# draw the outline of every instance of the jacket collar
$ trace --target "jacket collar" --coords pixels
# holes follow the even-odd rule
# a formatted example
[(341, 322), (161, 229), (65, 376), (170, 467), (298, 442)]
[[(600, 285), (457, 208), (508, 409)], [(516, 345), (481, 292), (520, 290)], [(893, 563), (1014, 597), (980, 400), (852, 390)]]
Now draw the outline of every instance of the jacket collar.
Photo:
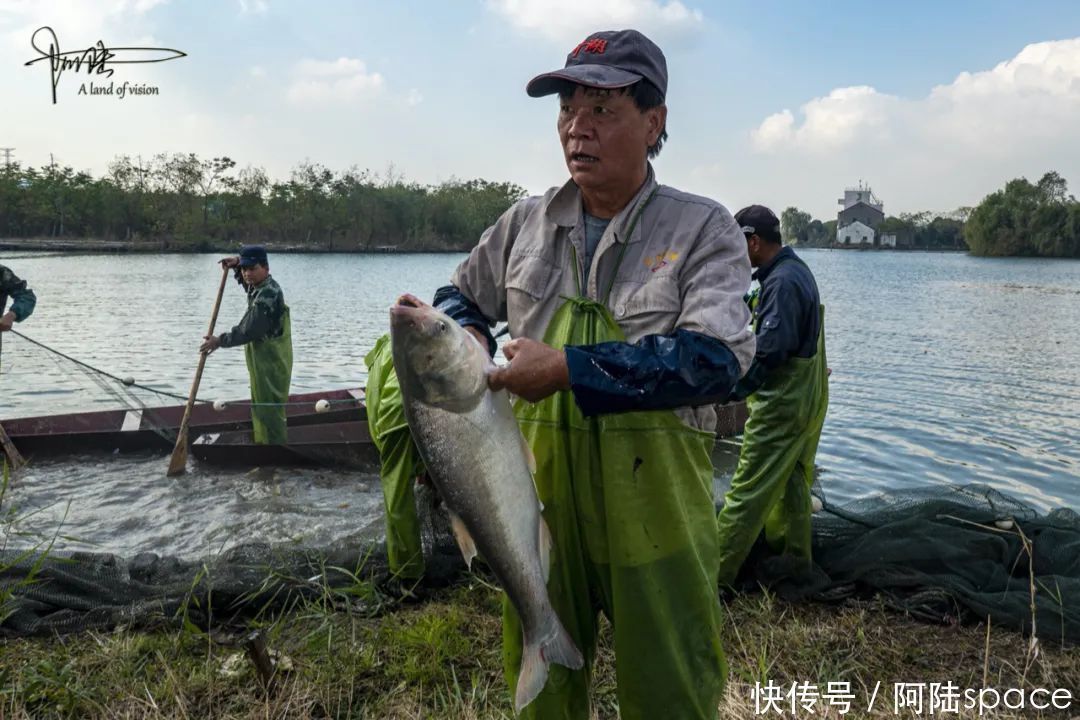
[[(557, 225), (569, 228), (584, 227), (584, 208), (580, 189), (571, 178), (550, 199), (545, 208), (546, 217)], [(631, 200), (612, 220), (611, 225), (614, 229), (614, 235), (617, 242), (633, 243), (640, 239), (640, 229), (635, 229), (633, 238), (625, 238), (624, 232), (636, 210), (652, 193), (658, 186), (652, 166), (650, 162), (647, 167), (647, 175), (645, 181)]]
[(766, 264), (753, 273), (752, 278), (760, 283), (764, 282), (766, 278), (780, 262), (786, 259), (797, 257), (790, 246), (785, 246)]

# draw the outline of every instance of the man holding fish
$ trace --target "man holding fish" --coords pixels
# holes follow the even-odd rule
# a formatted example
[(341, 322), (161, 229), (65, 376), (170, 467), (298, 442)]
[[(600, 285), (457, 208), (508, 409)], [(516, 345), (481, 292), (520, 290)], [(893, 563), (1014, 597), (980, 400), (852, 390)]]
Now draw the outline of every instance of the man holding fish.
[[(409, 426), (431, 476), (454, 515), (454, 528), (466, 557), (480, 552), (507, 589), (503, 637), (505, 673), (527, 718), (587, 718), (599, 610), (613, 621), (620, 713), (623, 718), (715, 718), (726, 675), (717, 592), (718, 552), (711, 457), (716, 416), (710, 402), (725, 397), (750, 365), (755, 345), (743, 296), (751, 281), (744, 237), (729, 211), (712, 200), (658, 184), (650, 162), (666, 139), (667, 65), (662, 51), (640, 32), (626, 30), (594, 33), (568, 52), (564, 68), (535, 77), (526, 88), (531, 97), (559, 96), (557, 127), (570, 178), (564, 185), (516, 203), (485, 234), (430, 306), (405, 295), (392, 310), (391, 335)], [(489, 328), (505, 320), (513, 339), (502, 349), (510, 365), (496, 368), (490, 361), (496, 346)], [(525, 441), (518, 449), (509, 439), (513, 422), (504, 390), (516, 396), (513, 411)], [(547, 598), (537, 597), (537, 575), (546, 577)], [(532, 466), (538, 503), (524, 479)], [(505, 487), (487, 474), (512, 476)]]

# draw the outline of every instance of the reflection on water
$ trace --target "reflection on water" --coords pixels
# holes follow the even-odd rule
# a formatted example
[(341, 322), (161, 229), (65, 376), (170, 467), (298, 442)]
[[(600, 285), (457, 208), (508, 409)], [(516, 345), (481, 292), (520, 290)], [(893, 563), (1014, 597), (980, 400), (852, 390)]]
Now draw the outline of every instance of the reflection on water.
[[(802, 254), (817, 276), (824, 300), (831, 381), (830, 407), (818, 456), (819, 476), (827, 496), (834, 501), (925, 484), (986, 482), (1044, 509), (1080, 501), (1080, 265), (1080, 261), (988, 260), (953, 254), (806, 251)], [(24, 510), (41, 509), (30, 525), (49, 530), (67, 514), (63, 532), (80, 540), (75, 546), (130, 554), (141, 551), (196, 553), (254, 539), (320, 544), (358, 541), (381, 532), (381, 497), (376, 476), (337, 470), (224, 471), (196, 466), (180, 480), (165, 480), (166, 457), (102, 455), (36, 462), (19, 474), (11, 499)], [(9, 263), (35, 290), (40, 300), (34, 317), (17, 328), (33, 338), (116, 375), (182, 395), (188, 391), (220, 275), (211, 255), (22, 257)], [(271, 257), (272, 271), (282, 286), (294, 320), (294, 392), (360, 386), (365, 378), (362, 356), (387, 328), (387, 307), (405, 290), (430, 299), (463, 255), (288, 255)], [(118, 399), (72, 365), (9, 335), (4, 338), (0, 398), (0, 419), (117, 406)], [(223, 349), (209, 358), (199, 394), (204, 399), (243, 398), (248, 391), (242, 351)], [(230, 281), (221, 310), (219, 331), (235, 323), (244, 311), (244, 293)], [(728, 483), (738, 454), (736, 446), (722, 443), (714, 455), (720, 489)], [(140, 391), (135, 400), (157, 405), (157, 400)]]

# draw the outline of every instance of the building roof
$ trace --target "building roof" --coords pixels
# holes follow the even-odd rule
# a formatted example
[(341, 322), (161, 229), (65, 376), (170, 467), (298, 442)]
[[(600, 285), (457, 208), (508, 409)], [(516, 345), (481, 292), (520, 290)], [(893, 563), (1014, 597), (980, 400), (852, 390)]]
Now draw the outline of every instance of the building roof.
[(862, 201), (860, 201), (842, 210), (838, 214), (838, 219), (842, 221), (845, 216), (852, 214), (852, 211), (862, 207), (867, 209), (879, 216), (883, 220), (885, 216), (883, 210)]

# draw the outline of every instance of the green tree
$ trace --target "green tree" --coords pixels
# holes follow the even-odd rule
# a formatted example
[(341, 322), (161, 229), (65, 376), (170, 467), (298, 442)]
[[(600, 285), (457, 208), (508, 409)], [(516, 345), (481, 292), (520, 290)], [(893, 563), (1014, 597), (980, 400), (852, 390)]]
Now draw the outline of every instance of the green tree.
[(823, 223), (823, 227), (825, 231), (826, 235), (825, 243), (828, 245), (834, 245), (837, 239), (837, 220), (831, 220)]
[(147, 162), (126, 155), (115, 158), (105, 175), (98, 178), (55, 163), (39, 169), (13, 164), (0, 168), (0, 237), (57, 236), (154, 242), (157, 248), (234, 250), (240, 243), (255, 242), (333, 250), (361, 250), (387, 245), (406, 250), (468, 250), (476, 244), (484, 230), (525, 193), (518, 185), (480, 180), (452, 180), (430, 187), (407, 181), (391, 167), (381, 176), (354, 168), (339, 174), (323, 166), (306, 162), (297, 166), (287, 181), (273, 182), (261, 168), (247, 167), (237, 172), (235, 160), (225, 156), (204, 160), (191, 153), (159, 154)]
[(828, 243), (828, 231), (825, 224), (814, 218), (810, 223), (806, 231), (806, 244), (813, 246), (822, 246)]
[(788, 207), (781, 213), (781, 234), (784, 241), (788, 243), (804, 243), (807, 239), (807, 232), (812, 219), (809, 213), (802, 211), (795, 207)]
[(1022, 177), (1009, 181), (1003, 189), (989, 195), (972, 211), (964, 228), (964, 238), (974, 254), (1008, 256), (1012, 255), (1080, 257), (1080, 234), (1076, 222), (1078, 202), (1068, 194), (1066, 181), (1057, 172), (1048, 172), (1034, 185)]

